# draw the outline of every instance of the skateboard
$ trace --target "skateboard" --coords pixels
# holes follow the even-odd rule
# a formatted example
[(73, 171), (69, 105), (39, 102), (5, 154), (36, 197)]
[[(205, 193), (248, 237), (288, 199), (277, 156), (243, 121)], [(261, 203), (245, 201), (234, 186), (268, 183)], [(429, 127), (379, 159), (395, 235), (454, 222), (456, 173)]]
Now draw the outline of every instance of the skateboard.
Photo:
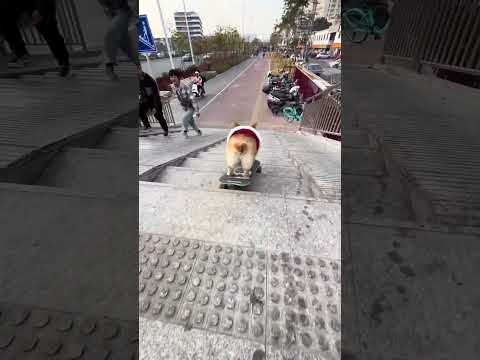
[(219, 182), (220, 180), (220, 188), (224, 189), (228, 189), (230, 187), (234, 188), (235, 187), (243, 188), (249, 186), (255, 177), (256, 173), (261, 173), (262, 170), (260, 162), (257, 160), (255, 160), (253, 165), (251, 171), (252, 172), (250, 177), (243, 177), (243, 170), (240, 166), (234, 169), (234, 175), (229, 176), (225, 173), (224, 175), (220, 177)]

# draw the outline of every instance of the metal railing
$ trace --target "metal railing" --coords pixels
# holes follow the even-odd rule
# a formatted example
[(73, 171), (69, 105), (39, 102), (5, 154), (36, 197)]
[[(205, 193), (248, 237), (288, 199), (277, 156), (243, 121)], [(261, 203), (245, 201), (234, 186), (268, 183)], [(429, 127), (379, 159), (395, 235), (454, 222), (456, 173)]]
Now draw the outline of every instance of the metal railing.
[(336, 89), (340, 89), (340, 84), (336, 84), (306, 100), (305, 103), (302, 119), (299, 130), (309, 130), (315, 135), (320, 132), (323, 135), (331, 136), (337, 138), (341, 138), (341, 117), (342, 111), (341, 92)]
[[(57, 19), (60, 31), (64, 38), (66, 45), (70, 47), (79, 46), (83, 51), (87, 51), (86, 42), (82, 30), (74, 0), (57, 0), (56, 3)], [(47, 45), (43, 38), (33, 26), (29, 26), (21, 29), (22, 35), (26, 44), (32, 46), (43, 46)]]
[[(170, 104), (170, 98), (161, 96), (162, 107), (164, 116), (166, 120), (168, 126), (174, 126), (176, 125), (172, 110)], [(158, 123), (158, 120), (154, 117), (154, 112), (150, 112), (148, 115), (149, 121), (152, 123)]]
[(391, 24), (386, 38), (385, 49), (385, 57), (410, 62), (417, 71), (421, 71), (422, 65), (430, 65), (435, 71), (439, 69), (450, 70), (469, 74), (480, 75), (480, 2), (476, 0), (403, 0), (397, 2), (392, 11)]

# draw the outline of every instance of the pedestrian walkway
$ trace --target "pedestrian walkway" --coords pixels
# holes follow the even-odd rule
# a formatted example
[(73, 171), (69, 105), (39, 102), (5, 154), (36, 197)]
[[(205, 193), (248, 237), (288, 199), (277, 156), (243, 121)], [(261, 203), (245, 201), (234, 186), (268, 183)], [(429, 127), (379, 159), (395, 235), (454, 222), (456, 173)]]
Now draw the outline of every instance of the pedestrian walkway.
[[(0, 56), (0, 78), (16, 78), (26, 74), (42, 74), (51, 71), (57, 71), (58, 65), (51, 55), (32, 55), (30, 64), (22, 68), (7, 68), (9, 57), (5, 56)], [(92, 52), (72, 53), (71, 56), (71, 64), (73, 69), (78, 69), (84, 67), (93, 67), (97, 66), (103, 62), (103, 55), (98, 51), (90, 51)]]
[(260, 130), (263, 139), (261, 152), (258, 156), (263, 169), (246, 191), (220, 189), (218, 179), (225, 170), (223, 158), (224, 142), (197, 151), (166, 167), (150, 182), (140, 182), (140, 269), (139, 273), (140, 307), (140, 358), (153, 359), (164, 354), (174, 354), (179, 358), (199, 358), (254, 359), (262, 354), (260, 358), (271, 359), (296, 357), (303, 359), (323, 357), (333, 359), (340, 359), (340, 216), (339, 187), (326, 197), (304, 176), (308, 170), (297, 165), (306, 160), (304, 154), (315, 154), (320, 161), (326, 154), (340, 169), (340, 147), (332, 144), (333, 140), (309, 141), (312, 135), (288, 134), (276, 131)]
[[(352, 79), (346, 84), (351, 104), (349, 110), (354, 111), (360, 128), (370, 129), (382, 144), (385, 151), (389, 152), (400, 167), (404, 175), (424, 193), (430, 204), (434, 217), (431, 221), (442, 224), (458, 225), (480, 227), (480, 184), (478, 180), (478, 165), (480, 161), (480, 150), (476, 134), (480, 129), (477, 119), (480, 112), (480, 102), (476, 101), (478, 97), (478, 90), (423, 75), (417, 75), (401, 69), (355, 67), (343, 69), (346, 78)], [(380, 119), (377, 114), (383, 114)]]
[[(381, 48), (373, 41), (349, 48), (344, 54), (358, 53), (359, 57), (351, 56), (343, 63), (343, 90), (348, 96), (343, 97), (342, 192), (342, 292), (342, 311), (351, 321), (342, 328), (342, 336), (350, 342), (342, 344), (345, 357), (358, 358), (418, 358), (419, 354), (426, 358), (467, 358), (476, 348), (475, 336), (478, 326), (469, 320), (475, 317), (476, 290), (472, 286), (478, 269), (472, 256), (479, 252), (478, 171), (479, 153), (477, 143), (479, 103), (478, 91), (395, 67), (380, 65)], [(413, 339), (409, 346), (398, 339)], [(461, 349), (452, 344), (464, 343)]]
[(4, 171), (48, 146), (58, 143), (96, 127), (111, 123), (118, 117), (136, 109), (138, 105), (138, 85), (136, 71), (133, 65), (122, 64), (118, 70), (121, 79), (118, 83), (110, 81), (105, 77), (103, 67), (86, 68), (74, 71), (73, 76), (65, 79), (61, 78), (55, 73), (46, 73), (42, 75), (23, 75), (17, 79), (3, 79), (0, 84), (0, 93), (3, 103), (0, 125), (0, 171)]

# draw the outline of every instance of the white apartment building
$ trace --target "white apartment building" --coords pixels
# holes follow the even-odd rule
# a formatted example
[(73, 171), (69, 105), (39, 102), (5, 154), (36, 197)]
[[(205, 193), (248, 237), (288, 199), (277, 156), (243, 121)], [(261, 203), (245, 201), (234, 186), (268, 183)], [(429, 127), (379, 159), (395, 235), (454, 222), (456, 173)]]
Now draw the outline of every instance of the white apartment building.
[(324, 17), (330, 22), (336, 22), (336, 20), (339, 20), (341, 12), (341, 0), (325, 0), (325, 13)]
[(311, 36), (312, 48), (330, 52), (333, 55), (337, 55), (341, 50), (341, 28), (340, 23), (336, 23), (328, 29), (316, 32)]
[[(203, 37), (203, 31), (202, 22), (199, 16), (196, 12), (186, 12), (188, 24), (188, 29), (192, 38)], [(187, 34), (187, 24), (185, 20), (185, 12), (175, 12), (174, 15), (176, 30), (181, 33)]]

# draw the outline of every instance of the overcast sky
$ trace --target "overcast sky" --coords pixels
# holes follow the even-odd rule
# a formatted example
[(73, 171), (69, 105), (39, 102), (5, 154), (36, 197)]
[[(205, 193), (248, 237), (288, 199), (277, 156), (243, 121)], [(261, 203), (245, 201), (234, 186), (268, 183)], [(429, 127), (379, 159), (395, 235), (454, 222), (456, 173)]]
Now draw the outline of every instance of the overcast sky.
[[(242, 30), (242, 10), (243, 4), (245, 4), (244, 29), (245, 34), (256, 34), (260, 39), (267, 40), (273, 30), (274, 25), (281, 16), (282, 10), (283, 0), (185, 0), (187, 11), (196, 11), (199, 15), (203, 24), (204, 34), (208, 35), (214, 32), (217, 26), (232, 26), (238, 29), (241, 34)], [(156, 3), (157, 0), (139, 0), (139, 14), (147, 14), (154, 37), (162, 37), (164, 36)], [(167, 28), (174, 30), (175, 26), (173, 14), (176, 11), (183, 11), (183, 5), (182, 0), (160, 0), (160, 3)]]

